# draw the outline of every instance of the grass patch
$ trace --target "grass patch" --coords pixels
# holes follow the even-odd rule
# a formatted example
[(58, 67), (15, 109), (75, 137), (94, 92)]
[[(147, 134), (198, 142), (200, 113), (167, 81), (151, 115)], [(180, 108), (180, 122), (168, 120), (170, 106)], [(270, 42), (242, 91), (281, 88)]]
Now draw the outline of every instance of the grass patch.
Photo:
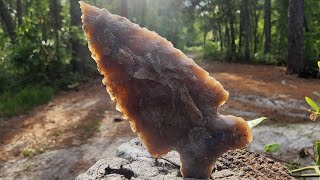
[(1, 95), (0, 96), (0, 117), (11, 117), (20, 114), (29, 110), (36, 106), (38, 106), (46, 103), (51, 100), (54, 96), (54, 89), (50, 87), (45, 87), (36, 86), (32, 87), (27, 87), (22, 89), (22, 90), (15, 92), (6, 92)]
[(90, 120), (84, 123), (77, 127), (80, 132), (83, 136), (83, 138), (88, 138), (92, 136), (96, 133), (100, 131), (100, 127), (101, 125), (102, 119), (97, 119), (93, 120)]
[(46, 150), (45, 148), (27, 148), (27, 147), (23, 149), (21, 153), (23, 157), (29, 157), (44, 153)]
[(99, 128), (101, 124), (101, 120), (97, 119), (97, 120), (92, 121), (85, 125), (84, 128), (85, 132), (91, 135), (94, 134), (94, 133), (99, 131)]

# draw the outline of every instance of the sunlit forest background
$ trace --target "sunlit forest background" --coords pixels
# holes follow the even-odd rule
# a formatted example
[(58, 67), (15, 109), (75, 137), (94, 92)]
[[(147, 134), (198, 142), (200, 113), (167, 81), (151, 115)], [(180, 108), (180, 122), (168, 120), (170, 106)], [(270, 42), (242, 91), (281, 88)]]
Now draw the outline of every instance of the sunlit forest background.
[[(315, 164), (320, 165), (320, 14), (320, 0), (84, 0), (85, 2), (108, 10), (112, 13), (127, 17), (131, 21), (157, 33), (171, 42), (176, 48), (180, 49), (223, 85), (229, 93), (229, 98), (224, 105), (213, 111), (223, 114), (231, 114), (247, 120), (259, 120), (260, 124), (252, 130), (254, 138), (251, 144), (246, 147), (251, 151), (261, 154), (285, 165), (290, 170)], [(118, 146), (138, 136), (131, 130), (129, 122), (116, 109), (116, 102), (112, 101), (103, 84), (95, 62), (92, 58), (82, 29), (81, 12), (78, 0), (0, 0), (0, 179), (74, 179), (102, 158), (115, 158)], [(270, 160), (260, 172), (255, 169), (240, 171), (256, 175), (261, 172), (269, 173)], [(170, 171), (164, 171), (161, 162), (161, 175)], [(146, 172), (138, 166), (140, 172)], [(277, 173), (288, 173), (276, 170)]]
[[(267, 64), (287, 66), (287, 74), (298, 74), (303, 77), (317, 78), (318, 74), (317, 63), (319, 59), (320, 49), (320, 1), (313, 0), (195, 0), (87, 0), (88, 3), (107, 9), (113, 13), (121, 15), (140, 25), (156, 32), (170, 41), (178, 48), (186, 52), (203, 52), (203, 59), (229, 62), (259, 64)], [(49, 101), (57, 91), (76, 87), (80, 84), (97, 75), (96, 67), (90, 56), (81, 27), (81, 11), (77, 0), (0, 0), (0, 102), (0, 116), (5, 117), (16, 115), (35, 105)]]

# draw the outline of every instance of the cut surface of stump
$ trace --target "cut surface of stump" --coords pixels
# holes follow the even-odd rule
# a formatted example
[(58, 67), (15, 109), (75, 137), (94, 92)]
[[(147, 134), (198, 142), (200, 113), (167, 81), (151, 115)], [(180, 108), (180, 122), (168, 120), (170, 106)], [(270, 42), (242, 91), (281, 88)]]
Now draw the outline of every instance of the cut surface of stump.
[(111, 98), (117, 101), (117, 109), (123, 113), (125, 119), (129, 121), (132, 129), (140, 138), (150, 154), (154, 157), (161, 157), (165, 155), (171, 150), (176, 150), (180, 155), (182, 164), (181, 171), (183, 177), (200, 178), (209, 178), (215, 161), (225, 152), (232, 149), (242, 148), (252, 140), (252, 134), (246, 122), (241, 118), (233, 116), (226, 116), (218, 114), (218, 107), (225, 103), (229, 95), (219, 82), (212, 77), (192, 60), (177, 49), (168, 41), (157, 34), (130, 22), (128, 19), (112, 14), (106, 10), (97, 8), (80, 1), (82, 12), (83, 29), (89, 44), (89, 48), (97, 64), (99, 72), (104, 76), (103, 82), (106, 86)]

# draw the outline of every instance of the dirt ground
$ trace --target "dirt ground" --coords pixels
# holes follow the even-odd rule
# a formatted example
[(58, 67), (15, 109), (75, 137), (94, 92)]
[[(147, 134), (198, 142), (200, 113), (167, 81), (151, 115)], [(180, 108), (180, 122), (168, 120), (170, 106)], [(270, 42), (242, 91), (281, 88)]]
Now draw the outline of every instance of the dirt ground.
[(320, 100), (320, 97), (316, 94), (320, 92), (320, 81), (315, 79), (303, 79), (292, 76), (285, 75), (286, 69), (283, 67), (260, 65), (230, 64), (218, 63), (206, 63), (201, 66), (211, 73), (216, 79), (220, 81), (225, 88), (230, 92), (230, 98), (226, 105), (229, 108), (247, 112), (255, 113), (267, 117), (271, 120), (276, 121), (293, 123), (300, 122), (309, 122), (305, 115), (308, 115), (307, 111), (309, 108), (304, 101), (304, 97), (307, 96), (311, 97), (315, 100)]
[[(95, 80), (82, 86), (78, 90), (60, 92), (52, 102), (36, 108), (28, 113), (0, 123), (0, 178), (9, 179), (21, 178), (28, 179), (72, 179), (77, 175), (84, 171), (99, 159), (113, 156), (116, 152), (116, 148), (122, 143), (136, 136), (131, 131), (129, 125), (115, 109), (115, 104), (111, 101), (100, 80)], [(312, 146), (312, 142), (320, 139), (319, 129), (313, 129), (319, 127), (319, 122), (313, 122), (309, 120), (307, 111), (309, 107), (304, 101), (304, 96), (309, 96), (319, 102), (320, 98), (315, 92), (320, 92), (320, 80), (308, 79), (301, 79), (294, 76), (285, 76), (285, 68), (272, 66), (258, 65), (230, 64), (214, 62), (210, 63), (201, 63), (202, 67), (209, 71), (211, 75), (221, 82), (230, 93), (229, 101), (220, 109), (220, 114), (231, 114), (244, 117), (249, 120), (264, 116), (270, 119), (254, 131), (255, 139), (250, 148), (256, 151), (263, 151), (263, 144), (277, 141), (278, 136), (285, 137), (278, 139), (283, 147), (275, 157), (288, 161), (292, 159), (299, 163), (298, 151), (302, 148)], [(305, 163), (311, 163), (309, 158)], [(306, 132), (302, 135), (298, 132)]]

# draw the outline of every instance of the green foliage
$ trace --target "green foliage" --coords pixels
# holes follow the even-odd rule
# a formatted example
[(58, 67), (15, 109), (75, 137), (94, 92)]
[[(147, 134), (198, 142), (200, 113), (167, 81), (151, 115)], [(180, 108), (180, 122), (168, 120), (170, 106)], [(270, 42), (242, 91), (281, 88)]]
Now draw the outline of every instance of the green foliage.
[[(304, 167), (297, 169), (291, 170), (290, 173), (295, 177), (309, 178), (316, 177), (320, 177), (320, 173), (319, 166), (306, 166), (308, 167)], [(316, 172), (314, 173), (309, 173), (303, 174), (302, 172), (306, 171), (310, 172), (312, 170)]]
[(50, 87), (44, 87), (35, 86), (31, 87), (27, 87), (17, 92), (7, 92), (1, 95), (0, 98), (0, 117), (10, 117), (24, 112), (34, 107), (45, 103), (52, 99), (54, 95), (54, 89)]
[(0, 93), (4, 92), (7, 88), (8, 89), (9, 84), (11, 83), (10, 81), (10, 77), (8, 73), (3, 69), (1, 68), (1, 64), (0, 66), (0, 85), (1, 83), (0, 89)]
[(87, 134), (91, 135), (99, 131), (100, 125), (101, 125), (101, 121), (100, 119), (98, 120), (92, 121), (84, 126), (84, 129)]
[(320, 166), (320, 141), (319, 141), (315, 143), (315, 153), (316, 151), (315, 155), (316, 153), (316, 165)]
[[(77, 129), (81, 131), (80, 133), (85, 136), (88, 137), (89, 137), (100, 131), (100, 128), (102, 121), (101, 119), (93, 119), (78, 126)], [(58, 132), (57, 132), (52, 135), (59, 136)]]
[(315, 112), (319, 113), (320, 111), (319, 107), (311, 98), (307, 97), (305, 97), (306, 102), (313, 108)]
[[(308, 166), (292, 170), (292, 171), (289, 172), (294, 175), (292, 176), (299, 177), (306, 177), (304, 178), (311, 177), (320, 177), (320, 141), (316, 141), (318, 142), (315, 142), (315, 166)], [(316, 173), (310, 173), (310, 172), (312, 170)], [(308, 171), (308, 173), (303, 173), (304, 171)]]
[(29, 148), (27, 147), (23, 149), (21, 153), (23, 156), (24, 157), (30, 157), (35, 155), (44, 153), (45, 151), (45, 149), (43, 148)]
[(271, 47), (273, 47), (272, 50), (272, 54), (277, 55), (275, 56), (283, 59), (287, 59), (288, 39), (288, 1), (284, 0), (276, 0), (272, 2), (272, 26), (273, 24), (272, 31), (272, 43)]
[(208, 42), (204, 48), (204, 55), (203, 55), (205, 59), (209, 59), (208, 58), (217, 60), (221, 60), (225, 59), (224, 57), (225, 55), (221, 53), (221, 50), (218, 43), (210, 42)]
[[(5, 6), (9, 11), (14, 25), (15, 39), (12, 43), (4, 23), (0, 25), (0, 97), (5, 92), (18, 92), (23, 87), (36, 85), (49, 86), (59, 89), (75, 88), (83, 81), (95, 75), (96, 69), (95, 61), (90, 61), (90, 55), (87, 50), (86, 43), (81, 27), (80, 16), (77, 23), (71, 23), (70, 6), (70, 1), (57, 1), (59, 6), (56, 11), (50, 7), (53, 1), (46, 0), (40, 1), (30, 0), (22, 2), (22, 22), (18, 24), (17, 4), (13, 1), (4, 0)], [(243, 50), (239, 50), (240, 40), (240, 0), (225, 1), (221, 0), (159, 0), (155, 1), (143, 0), (128, 1), (128, 16), (130, 20), (158, 33), (173, 43), (175, 47), (182, 49), (192, 47), (203, 47), (204, 58), (219, 60), (239, 60), (243, 55)], [(248, 7), (250, 24), (250, 53), (252, 58), (250, 62), (280, 65), (285, 65), (287, 60), (288, 0), (272, 0), (272, 50), (270, 54), (264, 55), (263, 50), (264, 42), (263, 38), (264, 28), (263, 10), (264, 6), (263, 1), (249, 1)], [(319, 25), (320, 5), (318, 1), (306, 0), (305, 5), (306, 32), (305, 37), (305, 56), (307, 60), (307, 65), (311, 65), (311, 70), (315, 69), (315, 61), (318, 61), (319, 55), (320, 40)], [(121, 1), (115, 0), (105, 0), (88, 1), (119, 15)], [(231, 52), (231, 19), (233, 20), (234, 32), (234, 41), (236, 45), (236, 52)], [(72, 41), (85, 46), (85, 50), (74, 50)], [(236, 54), (239, 59), (235, 59)]]
[[(310, 98), (309, 97), (305, 97), (305, 99), (309, 106), (313, 108), (313, 110), (310, 110), (310, 118), (313, 122), (314, 121), (320, 116), (320, 109), (317, 103)], [(317, 75), (320, 75), (320, 61), (318, 61), (319, 70), (319, 74)], [(315, 95), (319, 96), (319, 93), (318, 92), (314, 92)]]
[(263, 117), (249, 121), (247, 121), (248, 125), (250, 128), (251, 129), (258, 125), (264, 121), (268, 119), (266, 117)]
[(30, 150), (28, 149), (30, 148), (24, 148), (22, 151), (22, 155), (25, 157), (30, 157), (32, 155), (32, 151)]
[[(71, 39), (79, 45), (87, 45), (81, 27), (81, 20), (79, 16), (79, 26), (71, 26), (70, 1), (58, 1), (59, 7), (56, 12), (59, 16), (60, 27), (54, 21), (56, 17), (51, 16), (53, 14), (50, 4), (53, 2), (48, 0), (38, 1), (31, 0), (29, 1), (22, 1), (22, 24), (15, 24), (16, 41), (12, 42), (8, 36), (4, 23), (1, 23), (0, 30), (0, 37), (1, 41), (0, 46), (0, 116), (5, 117), (10, 117), (26, 111), (35, 106), (45, 103), (53, 97), (54, 90), (67, 89), (71, 85), (73, 89), (75, 84), (79, 84), (84, 80), (96, 75), (96, 66), (94, 61), (89, 61), (90, 56), (86, 47), (82, 50), (72, 53)], [(16, 4), (4, 0), (6, 8), (10, 9), (11, 15), (13, 19), (17, 19)], [(81, 64), (82, 70), (75, 68), (75, 63), (72, 61), (74, 54), (82, 53), (78, 57), (83, 58)]]
[(264, 147), (266, 153), (272, 153), (277, 151), (278, 149), (279, 151), (280, 145), (281, 144), (266, 144)]
[(284, 65), (286, 64), (286, 60), (282, 57), (274, 54), (264, 54), (261, 52), (257, 52), (259, 53), (254, 54), (253, 61), (251, 62), (260, 64), (275, 65)]
[[(315, 143), (314, 150), (314, 154), (315, 162), (316, 166), (309, 166), (296, 169), (295, 169), (289, 172), (291, 173), (296, 177), (320, 177), (320, 141), (316, 141)], [(307, 97), (305, 97), (306, 102), (315, 110), (313, 111), (311, 111), (310, 119), (314, 121), (317, 119), (320, 114), (319, 111), (320, 111), (319, 107), (311, 98)], [(313, 174), (304, 174), (301, 172), (307, 171), (311, 171), (309, 170), (313, 170), (317, 173)], [(318, 61), (319, 73), (320, 71), (320, 61)], [(314, 92), (315, 95), (319, 96), (318, 92)], [(299, 173), (298, 175), (296, 174)]]
[[(315, 142), (315, 166), (308, 166), (292, 170), (292, 171), (289, 172), (293, 174), (293, 176), (298, 177), (320, 177), (320, 141), (316, 141), (318, 142)], [(312, 170), (316, 173), (310, 173), (310, 170)], [(305, 171), (308, 171), (308, 173), (304, 174), (305, 173), (301, 173)], [(297, 174), (298, 173), (300, 174)]]
[[(198, 28), (198, 37), (194, 36), (196, 41), (200, 41), (203, 45), (207, 34), (212, 34), (212, 39), (216, 44), (212, 44), (208, 43), (204, 48), (206, 60), (209, 58), (217, 60), (223, 59), (241, 61), (253, 63), (279, 65), (286, 65), (288, 53), (288, 0), (275, 0), (271, 1), (271, 52), (268, 54), (264, 54), (264, 1), (250, 1), (246, 6), (250, 12), (246, 19), (250, 19), (249, 27), (250, 31), (249, 35), (242, 37), (240, 42), (240, 28), (244, 28), (241, 25), (241, 5), (244, 1), (236, 0), (225, 1), (219, 0), (203, 0), (199, 1), (185, 0), (185, 15), (193, 20), (190, 21)], [(314, 62), (318, 60), (319, 56), (320, 37), (319, 28), (320, 3), (318, 1), (306, 0), (304, 9), (305, 15), (305, 30), (304, 37), (305, 41), (304, 48), (304, 55), (306, 60), (305, 67), (301, 67), (314, 78)], [(248, 36), (250, 36), (249, 48), (251, 60), (244, 59), (244, 40)], [(232, 51), (231, 30), (231, 25), (232, 21), (234, 28), (234, 38), (236, 49), (236, 59), (233, 58), (235, 55)], [(223, 46), (223, 51), (219, 50), (221, 45)]]
[(306, 63), (311, 66), (315, 68), (316, 68), (315, 65), (319, 59), (320, 51), (319, 46), (320, 48), (320, 39), (319, 24), (320, 22), (318, 17), (320, 16), (320, 5), (319, 1), (306, 0), (305, 3), (305, 32), (305, 47), (304, 49), (307, 62)]

